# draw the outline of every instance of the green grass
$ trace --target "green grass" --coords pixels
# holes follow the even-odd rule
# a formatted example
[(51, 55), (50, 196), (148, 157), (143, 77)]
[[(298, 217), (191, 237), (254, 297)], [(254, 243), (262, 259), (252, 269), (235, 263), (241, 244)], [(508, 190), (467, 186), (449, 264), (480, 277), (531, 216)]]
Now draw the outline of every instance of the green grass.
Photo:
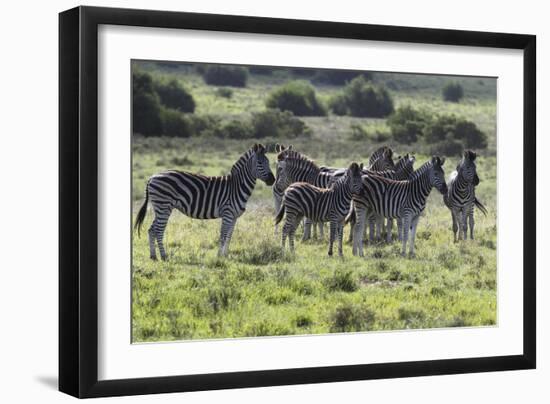
[[(344, 245), (344, 258), (327, 257), (328, 241), (313, 240), (304, 243), (297, 239), (295, 256), (281, 251), (280, 236), (274, 236), (272, 192), (270, 187), (259, 181), (244, 214), (238, 220), (227, 258), (217, 258), (220, 220), (203, 221), (190, 219), (178, 212), (173, 212), (167, 227), (165, 243), (169, 259), (166, 263), (150, 261), (146, 231), (153, 217), (150, 207), (140, 237), (133, 235), (132, 333), (134, 342), (283, 335), (466, 326), (487, 326), (496, 324), (497, 279), (496, 260), (496, 80), (452, 77), (464, 87), (465, 97), (460, 103), (442, 102), (441, 89), (451, 77), (376, 73), (375, 80), (389, 87), (397, 106), (408, 104), (439, 114), (454, 113), (474, 122), (489, 135), (489, 146), (478, 159), (478, 172), (481, 182), (476, 190), (478, 198), (488, 207), (488, 217), (476, 211), (476, 240), (453, 244), (450, 212), (443, 204), (441, 195), (434, 189), (418, 227), (415, 259), (400, 257), (400, 244), (367, 245), (364, 258), (353, 257), (350, 244)], [(133, 211), (135, 216), (143, 200), (144, 186), (151, 175), (167, 169), (177, 169), (211, 175), (227, 174), (237, 158), (255, 142), (209, 138), (144, 138), (135, 136), (132, 148)], [(288, 72), (278, 71), (272, 76), (251, 75), (246, 88), (232, 88), (232, 98), (220, 97), (217, 86), (207, 86), (192, 69), (143, 63), (142, 68), (156, 75), (179, 80), (190, 90), (197, 102), (197, 113), (217, 115), (223, 119), (246, 119), (251, 112), (265, 109), (265, 100), (271, 89), (295, 77)], [(350, 140), (350, 125), (359, 123), (369, 131), (388, 131), (385, 120), (330, 116), (302, 118), (312, 130), (311, 138), (292, 139), (290, 143), (322, 164), (343, 167), (353, 161), (366, 162), (378, 143)], [(398, 153), (415, 152), (418, 167), (429, 158), (420, 145), (404, 146), (390, 143)], [(317, 96), (324, 102), (340, 91), (341, 87), (316, 85)], [(444, 166), (447, 176), (454, 170), (459, 158), (453, 157)], [(263, 143), (289, 143), (288, 139), (267, 139)], [(272, 169), (275, 154), (269, 153)]]

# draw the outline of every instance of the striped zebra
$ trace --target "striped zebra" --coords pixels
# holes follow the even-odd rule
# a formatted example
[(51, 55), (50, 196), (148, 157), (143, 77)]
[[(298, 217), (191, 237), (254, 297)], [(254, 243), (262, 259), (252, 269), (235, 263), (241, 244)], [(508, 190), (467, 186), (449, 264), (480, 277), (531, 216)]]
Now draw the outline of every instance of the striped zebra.
[(369, 158), (368, 169), (372, 171), (379, 171), (394, 170), (395, 166), (393, 160), (393, 150), (386, 146), (382, 146), (374, 151)]
[(282, 205), (276, 217), (277, 224), (282, 220), (286, 212), (286, 217), (282, 232), (282, 245), (284, 250), (287, 236), (288, 237), (290, 250), (294, 252), (294, 234), (299, 223), (304, 216), (318, 222), (330, 221), (330, 231), (328, 255), (333, 256), (333, 243), (338, 238), (338, 255), (343, 256), (342, 244), (344, 220), (349, 211), (353, 193), (360, 193), (363, 187), (361, 178), (362, 174), (362, 167), (356, 163), (352, 163), (343, 175), (328, 188), (321, 188), (306, 182), (294, 183), (287, 188), (284, 195)]
[[(404, 180), (408, 179), (414, 170), (415, 157), (407, 153), (405, 156), (399, 157), (393, 168), (380, 171), (367, 169), (363, 169), (363, 174), (377, 175), (386, 178), (397, 180)], [(382, 229), (384, 226), (384, 217), (376, 214), (375, 212), (371, 211), (368, 216), (369, 230), (369, 239), (371, 243), (381, 239)], [(349, 240), (352, 244), (355, 222), (356, 222), (355, 213), (352, 206), (350, 218), (350, 236)], [(398, 239), (401, 240), (401, 219), (397, 218), (398, 230)], [(390, 230), (386, 232), (386, 241), (391, 242), (392, 235)], [(393, 226), (393, 219), (389, 218), (387, 228), (391, 229)], [(380, 156), (375, 162), (379, 161)]]
[(155, 215), (153, 222), (148, 232), (150, 252), (150, 258), (156, 261), (155, 239), (162, 259), (166, 261), (166, 254), (163, 243), (164, 231), (172, 210), (176, 209), (191, 218), (204, 219), (222, 218), (219, 246), (219, 256), (226, 256), (236, 221), (246, 209), (246, 204), (254, 189), (257, 178), (263, 181), (268, 185), (272, 185), (275, 179), (270, 169), (269, 162), (265, 154), (266, 148), (260, 144), (255, 144), (252, 148), (242, 155), (233, 166), (229, 175), (213, 177), (177, 171), (168, 171), (152, 176), (146, 184), (145, 200), (138, 213), (135, 226), (139, 233), (147, 211), (147, 205), (150, 199)]
[(469, 224), (470, 232), (470, 238), (474, 240), (474, 206), (478, 207), (485, 216), (488, 211), (475, 196), (475, 188), (480, 182), (477, 172), (475, 160), (477, 156), (474, 151), (467, 150), (463, 152), (463, 156), (457, 167), (457, 171), (452, 172), (448, 187), (448, 191), (444, 196), (444, 203), (450, 209), (452, 218), (454, 241), (463, 240), (467, 240), (467, 230)]
[(353, 254), (363, 256), (363, 231), (368, 210), (374, 210), (377, 214), (390, 218), (401, 218), (403, 230), (402, 243), (402, 254), (406, 256), (406, 247), (408, 241), (410, 254), (414, 256), (414, 246), (416, 230), (420, 216), (425, 207), (427, 198), (434, 186), (444, 195), (447, 191), (443, 169), (444, 159), (435, 156), (414, 172), (408, 181), (397, 181), (374, 175), (363, 175), (362, 180), (364, 185), (361, 193), (354, 195), (354, 201), (357, 218), (357, 223), (354, 237)]
[[(296, 151), (290, 147), (281, 150), (277, 156), (277, 172), (276, 181), (273, 190), (276, 212), (279, 212), (284, 191), (293, 183), (298, 182), (307, 182), (321, 188), (328, 188), (336, 179), (344, 174), (346, 170), (344, 169), (321, 168), (312, 160), (308, 157)], [(307, 216), (304, 225), (304, 234), (302, 240), (304, 241), (310, 238), (312, 222)], [(317, 223), (319, 227), (321, 238), (323, 237), (323, 223)]]
[[(363, 170), (363, 173), (369, 175), (377, 175), (386, 178), (398, 181), (408, 180), (414, 171), (414, 167), (415, 157), (407, 153), (405, 156), (399, 157), (394, 170), (377, 171)], [(381, 235), (384, 227), (384, 216), (377, 214), (372, 210), (367, 219), (369, 224), (369, 239), (371, 243), (381, 239)], [(386, 243), (392, 243), (392, 236), (393, 218), (387, 218), (386, 231)], [(401, 218), (397, 218), (398, 240), (402, 242), (402, 222)]]

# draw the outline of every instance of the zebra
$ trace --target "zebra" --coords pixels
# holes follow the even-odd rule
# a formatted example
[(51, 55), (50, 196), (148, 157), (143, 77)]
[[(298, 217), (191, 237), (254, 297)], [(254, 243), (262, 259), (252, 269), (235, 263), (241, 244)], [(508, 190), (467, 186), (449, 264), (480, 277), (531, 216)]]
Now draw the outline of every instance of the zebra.
[[(386, 178), (398, 181), (408, 180), (414, 171), (414, 167), (415, 157), (407, 153), (405, 156), (399, 157), (394, 170), (377, 171), (363, 170), (363, 174), (377, 175)], [(375, 213), (376, 212), (372, 211), (368, 216), (369, 230), (369, 239), (371, 243), (381, 239), (382, 228), (384, 225), (384, 217)], [(391, 230), (393, 226), (393, 218), (387, 218), (386, 237), (386, 242), (391, 244), (392, 238), (392, 234)], [(397, 218), (398, 236), (398, 240), (402, 242), (402, 222), (401, 218)]]
[(470, 232), (470, 238), (474, 240), (474, 206), (478, 207), (485, 216), (487, 214), (487, 210), (479, 200), (475, 197), (475, 188), (480, 182), (477, 172), (475, 160), (477, 156), (475, 152), (470, 150), (465, 150), (456, 171), (452, 172), (448, 187), (448, 191), (443, 198), (445, 205), (450, 209), (452, 218), (454, 241), (456, 242), (462, 239), (467, 240), (467, 229), (469, 224)]
[(354, 237), (353, 254), (363, 256), (363, 231), (367, 212), (370, 208), (383, 217), (402, 218), (402, 255), (406, 255), (406, 247), (408, 241), (410, 255), (414, 257), (414, 246), (416, 230), (420, 216), (425, 207), (427, 198), (433, 187), (437, 188), (442, 195), (448, 191), (445, 181), (443, 167), (445, 159), (434, 155), (431, 159), (414, 172), (408, 181), (397, 181), (374, 175), (362, 175), (363, 187), (361, 192), (353, 196), (357, 218), (357, 223)]
[(226, 256), (236, 221), (244, 212), (246, 208), (246, 204), (254, 189), (257, 179), (264, 181), (269, 187), (276, 181), (270, 169), (268, 158), (265, 155), (266, 150), (264, 145), (256, 144), (242, 155), (233, 166), (229, 175), (214, 177), (172, 170), (154, 175), (147, 182), (145, 194), (145, 200), (138, 213), (135, 226), (139, 233), (147, 211), (147, 206), (150, 198), (155, 215), (153, 222), (148, 231), (150, 252), (150, 259), (157, 260), (155, 242), (156, 239), (162, 260), (166, 260), (166, 254), (163, 243), (164, 231), (173, 208), (192, 218), (203, 219), (222, 219), (219, 243), (219, 256)]
[(282, 247), (285, 248), (286, 239), (288, 236), (290, 250), (294, 253), (294, 234), (298, 224), (304, 216), (319, 222), (330, 221), (330, 233), (328, 255), (333, 256), (333, 243), (338, 238), (338, 255), (343, 256), (342, 244), (344, 220), (349, 211), (353, 194), (361, 191), (363, 187), (361, 179), (362, 173), (362, 166), (354, 162), (349, 167), (344, 174), (328, 188), (321, 188), (306, 182), (293, 183), (285, 191), (281, 208), (276, 217), (276, 223), (280, 222), (286, 214), (286, 218), (282, 233)]
[(386, 146), (382, 146), (374, 151), (369, 158), (368, 169), (372, 171), (382, 171), (391, 170), (395, 169), (395, 165), (393, 161), (393, 150)]
[[(373, 160), (372, 155), (369, 161), (373, 161), (371, 167), (387, 167), (383, 170), (363, 169), (363, 174), (372, 174), (395, 180), (407, 180), (414, 170), (415, 157), (407, 153), (405, 156), (399, 157), (397, 162), (394, 166), (391, 157), (391, 148), (389, 155), (386, 151), (389, 149), (379, 148), (373, 155), (378, 153), (379, 157)], [(368, 216), (369, 228), (370, 235), (369, 238), (371, 243), (381, 238), (382, 227), (384, 226), (384, 218), (371, 211)], [(353, 244), (353, 237), (355, 222), (355, 215), (352, 203), (350, 221), (350, 233), (349, 242)], [(398, 237), (401, 241), (401, 219), (397, 218), (398, 230)], [(391, 242), (391, 231), (387, 231), (386, 238), (387, 243)], [(393, 226), (392, 218), (388, 218), (388, 229)], [(380, 159), (384, 159), (384, 162), (380, 162)], [(383, 152), (387, 153), (384, 157)]]
[[(321, 188), (328, 188), (334, 181), (345, 173), (345, 169), (320, 168), (312, 159), (296, 151), (290, 147), (281, 150), (277, 156), (277, 175), (275, 184), (273, 190), (276, 212), (279, 212), (282, 196), (287, 187), (293, 183), (298, 182), (307, 182)], [(311, 227), (312, 223), (310, 219), (306, 217), (304, 227), (303, 242), (311, 237)], [(318, 223), (321, 237), (323, 239), (323, 223)]]

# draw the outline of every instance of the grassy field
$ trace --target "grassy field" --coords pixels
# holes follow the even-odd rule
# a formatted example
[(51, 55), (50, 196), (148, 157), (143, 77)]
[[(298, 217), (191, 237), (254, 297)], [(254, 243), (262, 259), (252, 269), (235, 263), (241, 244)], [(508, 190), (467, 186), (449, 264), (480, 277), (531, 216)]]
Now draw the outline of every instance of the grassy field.
[[(418, 228), (415, 259), (401, 257), (399, 243), (366, 246), (366, 258), (352, 257), (350, 245), (344, 245), (344, 258), (327, 257), (328, 240), (297, 241), (295, 256), (282, 253), (279, 236), (274, 235), (271, 188), (259, 181), (243, 216), (238, 220), (227, 258), (217, 258), (220, 220), (195, 221), (174, 210), (164, 237), (169, 259), (166, 263), (150, 261), (146, 232), (139, 238), (133, 234), (132, 336), (134, 342), (258, 336), (465, 326), (484, 326), (496, 324), (497, 282), (496, 251), (496, 158), (494, 154), (496, 102), (492, 80), (464, 80), (466, 98), (458, 104), (442, 102), (434, 82), (437, 78), (386, 74), (378, 78), (391, 88), (396, 105), (411, 103), (438, 112), (455, 112), (473, 121), (489, 134), (489, 147), (477, 161), (481, 182), (476, 191), (478, 198), (488, 207), (488, 217), (476, 212), (476, 240), (453, 244), (450, 212), (443, 204), (441, 195), (434, 189)], [(213, 175), (227, 174), (234, 161), (255, 142), (197, 138), (145, 138), (135, 136), (133, 143), (133, 203), (135, 216), (143, 200), (144, 186), (149, 176), (166, 169), (177, 169)], [(312, 138), (292, 140), (294, 147), (325, 165), (344, 166), (353, 160), (366, 162), (376, 144), (349, 140), (347, 132), (351, 123), (384, 126), (384, 120), (329, 116), (321, 118), (303, 118), (312, 129)], [(215, 87), (205, 86), (198, 77), (175, 69), (156, 69), (154, 74), (175, 76), (192, 90), (200, 112), (240, 117), (262, 107), (268, 88), (284, 82), (285, 78), (253, 76), (246, 89), (235, 89), (231, 100), (215, 96)], [(459, 159), (451, 156), (444, 167), (447, 176), (453, 171)], [(337, 89), (329, 85), (317, 89), (321, 97), (328, 97)], [(413, 147), (394, 145), (397, 153), (418, 152)], [(150, 208), (143, 226), (146, 230), (154, 217)], [(285, 139), (262, 139), (263, 143), (289, 142)], [(417, 168), (429, 157), (417, 154)], [(275, 154), (269, 156), (273, 170)]]

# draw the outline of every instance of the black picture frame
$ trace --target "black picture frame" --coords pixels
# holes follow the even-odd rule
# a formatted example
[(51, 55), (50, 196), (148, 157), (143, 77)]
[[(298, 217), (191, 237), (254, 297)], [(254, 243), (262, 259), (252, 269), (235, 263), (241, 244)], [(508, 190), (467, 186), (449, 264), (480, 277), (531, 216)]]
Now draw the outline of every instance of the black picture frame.
[[(95, 397), (315, 383), (525, 369), (533, 369), (536, 365), (536, 107), (536, 36), (527, 35), (313, 21), (127, 9), (76, 7), (59, 15), (59, 254), (59, 390), (77, 397)], [(289, 369), (98, 381), (98, 138), (98, 28), (100, 24), (201, 30), (400, 42), (516, 49), (523, 50), (524, 65), (523, 114), (524, 169), (523, 208), (523, 351), (521, 355), (423, 361)]]

